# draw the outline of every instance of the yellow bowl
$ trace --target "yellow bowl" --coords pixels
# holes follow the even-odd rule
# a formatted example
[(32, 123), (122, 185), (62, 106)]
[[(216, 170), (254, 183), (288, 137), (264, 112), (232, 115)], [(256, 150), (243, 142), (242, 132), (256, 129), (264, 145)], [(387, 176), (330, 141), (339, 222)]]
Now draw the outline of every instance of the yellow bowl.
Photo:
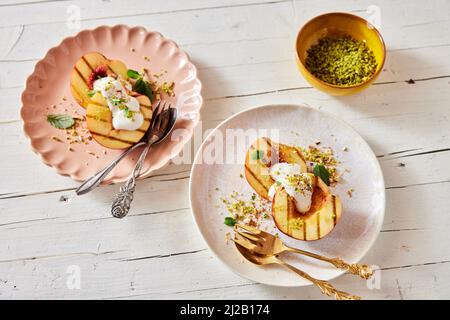
[[(297, 36), (296, 43), (296, 58), (298, 67), (303, 75), (310, 84), (318, 89), (331, 95), (338, 96), (348, 95), (356, 93), (368, 87), (376, 78), (381, 72), (385, 61), (386, 51), (385, 45), (382, 37), (378, 30), (371, 24), (362, 18), (351, 14), (338, 12), (320, 15), (307, 22), (300, 30)], [(306, 69), (305, 64), (308, 49), (313, 45), (317, 43), (319, 39), (328, 36), (333, 37), (346, 35), (358, 40), (364, 41), (373, 52), (377, 63), (377, 68), (373, 76), (361, 84), (350, 86), (342, 86), (330, 84), (319, 79), (312, 74)]]

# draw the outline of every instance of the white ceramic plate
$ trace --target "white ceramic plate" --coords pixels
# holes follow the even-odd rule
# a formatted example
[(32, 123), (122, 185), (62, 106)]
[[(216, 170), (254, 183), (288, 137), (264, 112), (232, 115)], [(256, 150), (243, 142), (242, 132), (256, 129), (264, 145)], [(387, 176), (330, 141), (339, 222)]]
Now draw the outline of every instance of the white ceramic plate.
[[(378, 162), (373, 152), (360, 135), (344, 122), (331, 116), (308, 107), (293, 105), (269, 105), (246, 110), (231, 117), (220, 124), (203, 143), (195, 158), (190, 181), (190, 201), (195, 220), (204, 238), (212, 250), (228, 267), (241, 276), (260, 283), (281, 286), (302, 286), (311, 284), (290, 271), (278, 266), (259, 267), (243, 259), (232, 242), (225, 243), (226, 233), (233, 230), (224, 225), (224, 217), (228, 215), (226, 208), (221, 204), (220, 197), (229, 195), (234, 191), (239, 191), (250, 197), (253, 190), (241, 176), (244, 172), (244, 155), (248, 147), (253, 141), (235, 146), (225, 140), (227, 129), (260, 130), (268, 130), (268, 136), (281, 143), (304, 146), (313, 145), (317, 140), (321, 140), (321, 146), (330, 146), (335, 152), (335, 156), (341, 163), (339, 168), (351, 170), (343, 175), (342, 182), (330, 191), (340, 196), (343, 204), (343, 212), (341, 220), (332, 232), (320, 240), (309, 242), (296, 240), (279, 233), (283, 240), (290, 245), (331, 257), (337, 256), (351, 263), (358, 262), (367, 252), (376, 240), (383, 222), (385, 206), (385, 191), (382, 173)], [(329, 280), (344, 273), (325, 263), (297, 255), (283, 254), (282, 258), (319, 279)], [(224, 140), (223, 154), (238, 160), (235, 164), (230, 162), (206, 164), (210, 156), (212, 142)], [(346, 191), (354, 188), (353, 197), (350, 198)], [(273, 222), (269, 220), (270, 227), (274, 230)]]

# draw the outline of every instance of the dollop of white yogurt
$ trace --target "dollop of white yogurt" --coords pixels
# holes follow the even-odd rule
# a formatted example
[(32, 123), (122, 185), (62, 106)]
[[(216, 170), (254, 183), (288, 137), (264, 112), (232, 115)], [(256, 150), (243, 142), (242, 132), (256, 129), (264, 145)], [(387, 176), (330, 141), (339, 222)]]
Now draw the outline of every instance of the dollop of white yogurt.
[(270, 188), (268, 193), (271, 200), (273, 198), (278, 187), (282, 187), (286, 190), (287, 194), (291, 196), (295, 201), (296, 207), (298, 211), (303, 213), (309, 211), (311, 207), (313, 190), (314, 175), (310, 173), (302, 173), (302, 169), (300, 165), (287, 163), (277, 163), (270, 167), (270, 175), (276, 182)]
[(141, 127), (144, 121), (144, 117), (140, 110), (140, 105), (138, 100), (128, 94), (132, 89), (131, 84), (121, 79), (116, 79), (110, 76), (107, 76), (94, 81), (93, 86), (93, 91), (100, 92), (105, 99), (109, 108), (112, 113), (112, 125), (114, 129), (123, 130), (129, 130), (131, 131), (136, 130)]

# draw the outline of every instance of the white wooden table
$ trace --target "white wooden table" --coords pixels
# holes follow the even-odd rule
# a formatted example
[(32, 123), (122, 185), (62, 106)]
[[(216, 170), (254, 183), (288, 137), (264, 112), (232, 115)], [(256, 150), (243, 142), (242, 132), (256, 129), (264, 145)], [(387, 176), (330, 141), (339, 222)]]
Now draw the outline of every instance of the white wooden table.
[[(75, 197), (74, 190), (78, 183), (57, 174), (43, 164), (30, 150), (19, 119), (20, 97), (25, 79), (39, 58), (65, 37), (78, 32), (78, 12), (80, 28), (119, 24), (140, 25), (160, 32), (179, 43), (190, 55), (197, 67), (204, 86), (203, 129), (212, 128), (229, 116), (248, 107), (272, 103), (305, 103), (343, 118), (365, 138), (379, 157), (386, 181), (387, 208), (383, 231), (364, 261), (381, 267), (379, 289), (349, 276), (343, 276), (332, 282), (340, 287), (368, 299), (450, 298), (450, 197), (450, 6), (447, 0), (424, 1), (215, 0), (173, 1), (160, 0), (148, 1), (58, 1), (2, 0), (0, 6), (0, 143), (1, 150), (0, 183), (0, 299), (25, 298), (161, 298), (306, 299), (322, 297), (316, 288), (282, 289), (255, 284), (232, 273), (210, 252), (194, 224), (188, 201), (189, 165), (170, 165), (139, 184), (132, 215), (123, 220), (111, 219), (109, 211), (112, 195), (118, 186), (103, 187), (83, 197)], [(381, 31), (389, 48), (385, 69), (376, 84), (359, 95), (336, 99), (311, 88), (296, 69), (293, 49), (296, 32), (305, 21), (321, 13), (344, 10), (368, 18), (371, 4), (380, 10)], [(80, 290), (73, 277), (80, 271)], [(60, 201), (61, 196), (67, 196), (69, 201)], [(415, 84), (406, 83), (411, 77)]]

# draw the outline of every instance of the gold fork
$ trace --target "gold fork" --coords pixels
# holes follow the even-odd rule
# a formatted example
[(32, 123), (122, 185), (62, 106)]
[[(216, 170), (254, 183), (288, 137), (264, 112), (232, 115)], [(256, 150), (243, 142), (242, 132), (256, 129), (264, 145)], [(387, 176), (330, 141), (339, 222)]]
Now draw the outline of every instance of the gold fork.
[[(290, 247), (284, 244), (281, 239), (269, 233), (259, 229), (245, 225), (240, 224), (236, 224), (234, 228), (235, 232), (236, 232), (234, 241), (245, 248), (262, 255), (270, 256), (277, 255), (285, 251), (297, 253), (330, 263), (331, 264), (340, 269), (345, 270), (350, 273), (359, 276), (364, 279), (368, 279), (373, 275), (373, 271), (368, 265), (362, 264), (350, 264), (339, 258), (329, 258), (310, 252)], [(241, 231), (242, 228), (245, 232)]]
[(265, 265), (276, 264), (281, 265), (291, 270), (299, 275), (304, 278), (308, 280), (318, 287), (322, 293), (328, 296), (334, 295), (336, 300), (358, 300), (362, 299), (358, 296), (338, 290), (329, 283), (323, 280), (319, 280), (314, 278), (305, 272), (279, 259), (275, 256), (267, 256), (259, 255), (244, 247), (237, 243), (235, 243), (238, 250), (247, 260), (257, 265)]

